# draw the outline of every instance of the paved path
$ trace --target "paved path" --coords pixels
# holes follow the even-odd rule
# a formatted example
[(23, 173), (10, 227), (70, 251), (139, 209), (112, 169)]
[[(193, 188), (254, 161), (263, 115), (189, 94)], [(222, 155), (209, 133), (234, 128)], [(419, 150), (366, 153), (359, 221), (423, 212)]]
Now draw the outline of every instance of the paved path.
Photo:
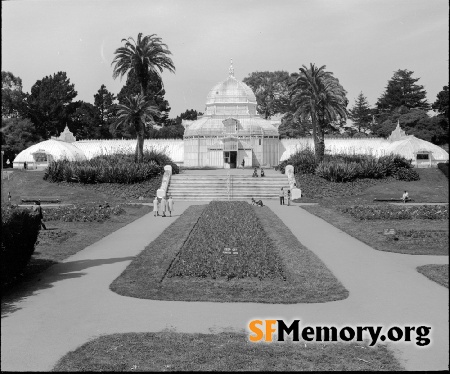
[[(378, 251), (371, 248), (297, 206), (280, 206), (275, 199), (266, 203), (289, 227), (299, 240), (318, 255), (350, 292), (349, 299), (321, 304), (302, 304), (284, 305), (274, 304), (187, 302), (145, 300), (119, 296), (108, 289), (109, 285), (144, 247), (158, 236), (176, 217), (168, 218), (154, 217), (152, 212), (124, 227), (49, 269), (42, 275), (39, 288), (15, 304), (16, 311), (2, 318), (1, 345), (2, 370), (25, 370), (50, 371), (60, 357), (87, 341), (100, 335), (121, 332), (152, 332), (174, 327), (179, 332), (217, 332), (225, 330), (240, 331), (246, 328), (248, 321), (257, 318), (269, 318), (300, 319), (302, 325), (360, 325), (375, 324), (387, 327), (394, 325), (432, 325), (432, 345), (421, 349), (412, 343), (397, 343), (392, 345), (405, 368), (411, 370), (447, 370), (449, 357), (448, 322), (448, 290), (417, 273), (415, 267), (424, 264), (448, 264), (448, 256), (411, 256)], [(181, 214), (189, 205), (202, 203), (176, 202), (176, 215)]]

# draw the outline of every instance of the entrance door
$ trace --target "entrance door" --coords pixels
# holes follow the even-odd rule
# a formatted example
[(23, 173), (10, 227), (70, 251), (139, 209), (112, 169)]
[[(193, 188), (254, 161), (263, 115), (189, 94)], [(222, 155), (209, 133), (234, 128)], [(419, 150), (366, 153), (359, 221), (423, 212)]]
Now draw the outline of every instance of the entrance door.
[(230, 168), (236, 168), (237, 158), (237, 151), (230, 151)]
[[(224, 160), (225, 168), (236, 168), (237, 155), (237, 151), (224, 151)], [(229, 166), (226, 165), (228, 164)]]

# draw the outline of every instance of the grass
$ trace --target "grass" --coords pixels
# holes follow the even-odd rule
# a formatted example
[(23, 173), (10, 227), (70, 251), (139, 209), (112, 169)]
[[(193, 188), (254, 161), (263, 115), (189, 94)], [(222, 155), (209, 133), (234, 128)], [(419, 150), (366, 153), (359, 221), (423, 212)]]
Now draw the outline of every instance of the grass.
[(300, 202), (319, 202), (323, 204), (330, 205), (338, 204), (341, 205), (349, 205), (372, 204), (375, 198), (382, 199), (401, 198), (403, 191), (407, 190), (415, 203), (424, 203), (449, 202), (449, 185), (448, 180), (442, 172), (437, 168), (431, 168), (427, 169), (413, 169), (419, 173), (421, 179), (417, 181), (400, 181), (391, 177), (386, 179), (365, 179), (359, 180), (353, 183), (335, 183), (327, 181), (320, 177), (307, 175), (306, 176), (296, 175), (298, 184), (302, 189), (302, 198)]
[(416, 268), (418, 272), (422, 274), (431, 280), (449, 289), (449, 264), (431, 264), (427, 265), (420, 266)]
[(9, 181), (8, 179), (3, 180), (4, 196), (11, 192), (11, 202), (15, 204), (21, 204), (20, 198), (24, 196), (34, 197), (39, 196), (51, 197), (52, 196), (59, 196), (62, 203), (83, 203), (95, 201), (108, 201), (109, 203), (129, 201), (135, 201), (139, 196), (143, 196), (149, 199), (156, 194), (156, 190), (161, 186), (162, 175), (158, 177), (146, 182), (127, 185), (108, 183), (92, 185), (86, 185), (75, 183), (54, 183), (43, 180), (44, 171), (27, 171), (19, 169), (14, 169)]
[[(388, 220), (390, 221), (379, 220), (363, 221), (354, 219), (341, 213), (332, 206), (325, 206), (318, 205), (314, 206), (302, 206), (303, 209), (321, 218), (350, 235), (363, 242), (375, 249), (383, 251), (415, 255), (448, 255), (448, 224), (448, 220)], [(398, 240), (395, 240), (392, 236), (384, 235), (384, 229), (393, 229), (403, 231), (411, 230), (420, 231), (431, 234), (423, 238), (408, 238), (401, 235), (397, 235)], [(444, 231), (447, 235), (441, 235)]]
[(249, 278), (239, 279), (216, 279), (193, 277), (167, 277), (167, 272), (194, 228), (202, 213), (204, 205), (190, 206), (183, 214), (143, 251), (137, 256), (119, 277), (114, 280), (110, 287), (115, 292), (121, 295), (145, 299), (194, 301), (284, 303), (317, 303), (344, 299), (348, 297), (348, 292), (315, 254), (304, 247), (284, 224), (269, 208), (252, 207), (268, 236), (273, 243), (283, 263), (287, 280), (275, 279), (269, 280)]
[(156, 333), (137, 333), (115, 334), (102, 336), (85, 344), (61, 358), (52, 371), (254, 371), (380, 371), (396, 371), (403, 370), (396, 358), (383, 344), (371, 347), (364, 344), (344, 343), (323, 344), (285, 341), (273, 343), (252, 343), (248, 341), (248, 336), (242, 333), (196, 334), (169, 332), (165, 331)]

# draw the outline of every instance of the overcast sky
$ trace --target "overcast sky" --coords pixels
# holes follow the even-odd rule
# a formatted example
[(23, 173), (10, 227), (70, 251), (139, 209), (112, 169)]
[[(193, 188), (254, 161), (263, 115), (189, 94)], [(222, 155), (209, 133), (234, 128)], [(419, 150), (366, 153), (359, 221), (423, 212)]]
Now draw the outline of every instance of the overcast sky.
[(227, 78), (229, 65), (232, 57), (236, 78), (242, 80), (252, 72), (284, 70), (293, 73), (304, 64), (326, 65), (347, 91), (351, 107), (361, 90), (373, 106), (384, 90), (388, 81), (398, 69), (412, 70), (426, 90), (429, 103), (434, 102), (438, 93), (448, 82), (448, 55), (449, 7), (446, 0), (169, 0), (88, 0), (2, 1), (2, 71), (9, 71), (22, 78), (24, 91), (28, 92), (36, 81), (59, 71), (65, 71), (78, 92), (76, 99), (93, 103), (93, 96), (103, 83), (109, 91), (117, 94), (127, 79), (112, 79), (114, 51), (122, 45), (121, 39), (132, 36), (136, 39), (138, 33), (158, 35), (167, 44), (176, 68), (176, 73), (163, 73), (163, 80), (166, 90), (166, 97), (172, 108), (169, 117), (173, 118), (188, 109), (204, 110), (207, 93), (215, 84)]

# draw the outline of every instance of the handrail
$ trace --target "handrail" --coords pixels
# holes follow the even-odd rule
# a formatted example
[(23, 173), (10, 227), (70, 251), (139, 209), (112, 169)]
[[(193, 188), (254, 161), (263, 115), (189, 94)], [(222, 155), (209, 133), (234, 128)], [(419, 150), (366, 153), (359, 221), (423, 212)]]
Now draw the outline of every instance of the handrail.
[(231, 197), (231, 195), (230, 197), (231, 193), (231, 175), (230, 171), (228, 171), (227, 176), (227, 196), (229, 201)]

